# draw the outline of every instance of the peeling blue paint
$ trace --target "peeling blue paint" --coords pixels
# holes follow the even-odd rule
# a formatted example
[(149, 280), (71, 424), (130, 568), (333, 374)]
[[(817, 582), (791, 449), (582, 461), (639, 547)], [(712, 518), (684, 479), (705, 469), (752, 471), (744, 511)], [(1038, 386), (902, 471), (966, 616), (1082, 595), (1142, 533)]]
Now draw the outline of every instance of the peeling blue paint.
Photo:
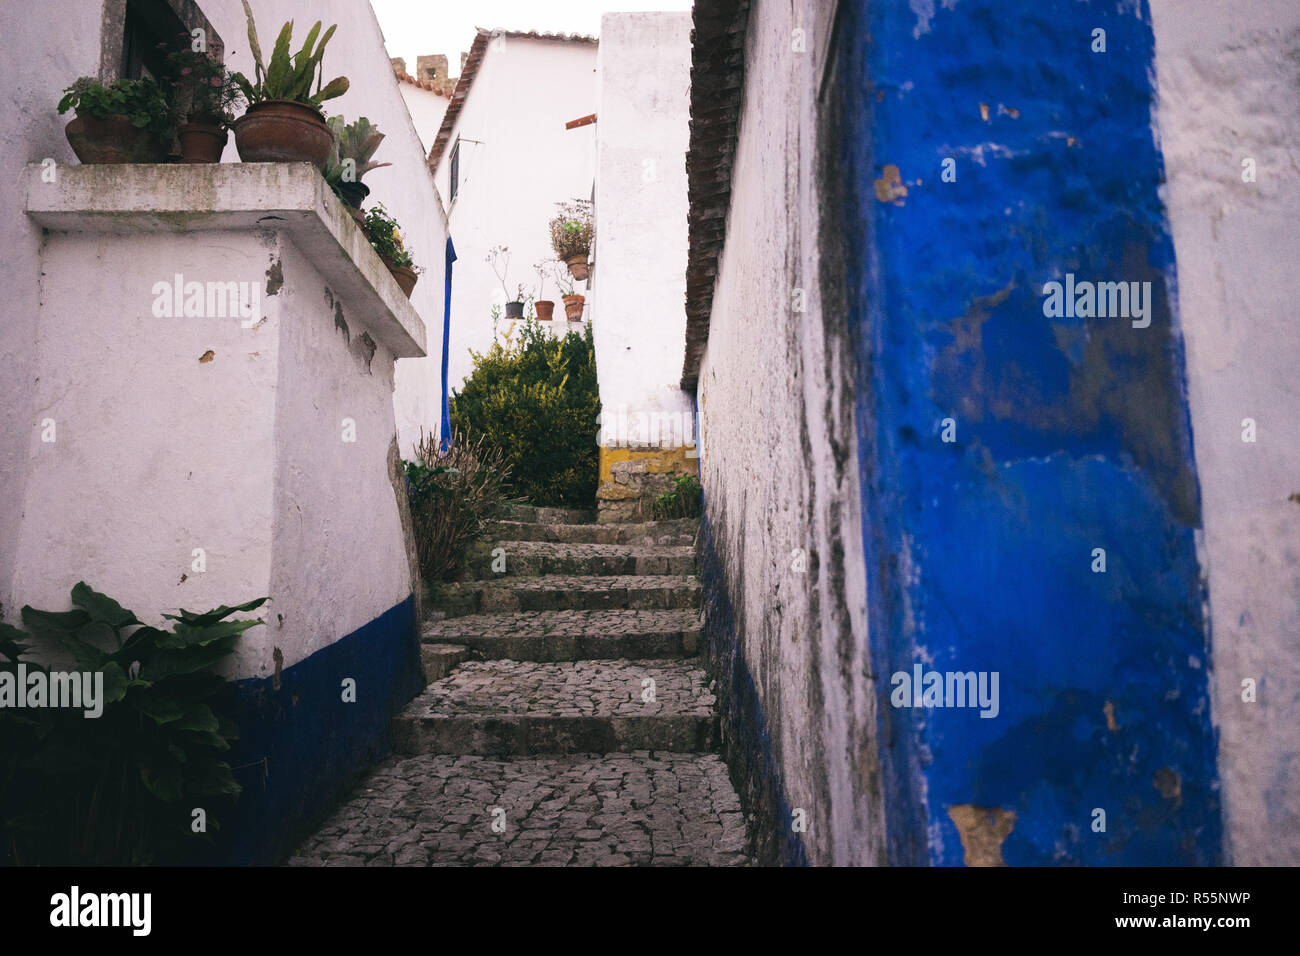
[[(1201, 517), (1178, 336), (1173, 319), (1174, 255), (1159, 190), (1165, 174), (1152, 129), (1153, 39), (1146, 5), (1052, 0), (960, 0), (928, 10), (925, 31), (907, 5), (847, 2), (836, 51), (843, 129), (849, 310), (858, 362), (857, 401), (873, 664), (880, 674), (882, 763), (885, 772), (889, 859), (896, 864), (961, 864), (964, 848), (946, 808), (964, 804), (1015, 811), (1017, 822), (1001, 848), (1007, 864), (1205, 864), (1221, 862), (1221, 823), (1208, 691), (1208, 626), (1194, 536)], [(919, 662), (936, 671), (999, 671), (1000, 715), (982, 720), (975, 709), (892, 709), (887, 676)], [(1070, 273), (1092, 281), (1151, 281), (1154, 298), (1151, 327), (1137, 330), (1124, 318), (1045, 318), (1041, 287)], [(882, 202), (875, 185), (887, 163), (898, 166), (907, 196)], [(1094, 548), (1106, 550), (1107, 572), (1091, 571)], [(1092, 52), (1093, 30), (1106, 30), (1107, 53)], [(955, 158), (956, 182), (940, 180), (947, 157)], [(1106, 833), (1091, 830), (1096, 808), (1106, 811)], [(941, 422), (954, 421), (956, 442), (941, 441)]]

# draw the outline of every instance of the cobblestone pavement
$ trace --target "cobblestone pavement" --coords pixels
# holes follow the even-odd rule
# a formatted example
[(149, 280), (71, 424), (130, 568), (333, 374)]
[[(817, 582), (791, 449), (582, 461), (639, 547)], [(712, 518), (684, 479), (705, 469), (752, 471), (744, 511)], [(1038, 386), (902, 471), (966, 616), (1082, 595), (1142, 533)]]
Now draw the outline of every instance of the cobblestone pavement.
[(667, 610), (645, 609), (625, 610), (591, 610), (529, 611), (510, 614), (482, 614), (446, 619), (426, 624), (423, 630), (423, 640), (430, 642), (454, 642), (470, 637), (505, 637), (522, 635), (556, 637), (577, 637), (592, 634), (604, 636), (619, 634), (650, 634), (699, 630), (698, 612), (684, 609)]
[[(590, 513), (516, 506), (496, 526), (501, 538), (475, 554), (469, 569), (475, 579), (431, 588), (431, 618), (422, 628), (423, 661), (434, 681), (392, 721), (393, 755), (381, 764), (289, 861), (290, 865), (578, 865), (749, 865), (751, 858), (746, 822), (717, 747), (715, 697), (696, 653), (700, 634), (699, 581), (692, 571), (697, 521), (597, 525)], [(510, 574), (495, 574), (489, 558), (491, 547), (506, 547)]]
[(411, 716), (426, 717), (467, 715), (544, 714), (560, 716), (610, 716), (643, 717), (667, 713), (709, 717), (716, 700), (706, 688), (706, 673), (697, 665), (679, 661), (650, 660), (630, 661), (587, 661), (543, 663), (525, 661), (499, 660), (463, 663), (451, 675), (430, 685), (406, 710)]
[(492, 758), (474, 756), (421, 755), (387, 760), (374, 772), (356, 797), (339, 809), (290, 861), (289, 865), (605, 866), (628, 865), (747, 865), (745, 821), (724, 764), (716, 755), (637, 752), (622, 754)]

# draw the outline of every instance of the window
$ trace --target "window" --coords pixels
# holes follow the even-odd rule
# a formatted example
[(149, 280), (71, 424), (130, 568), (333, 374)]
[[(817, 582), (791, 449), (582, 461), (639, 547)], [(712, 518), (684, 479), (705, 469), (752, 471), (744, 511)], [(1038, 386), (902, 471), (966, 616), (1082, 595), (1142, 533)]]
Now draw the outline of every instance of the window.
[(191, 0), (105, 0), (105, 22), (121, 24), (120, 29), (105, 29), (101, 50), (101, 76), (134, 79), (146, 76), (161, 77), (168, 53), (190, 46), (191, 30), (203, 29), (208, 49), (219, 59), (223, 58), (223, 44), (219, 35), (197, 5)]
[(459, 136), (453, 146), (450, 162), (449, 175), (449, 203), (454, 202), (458, 192), (460, 140)]

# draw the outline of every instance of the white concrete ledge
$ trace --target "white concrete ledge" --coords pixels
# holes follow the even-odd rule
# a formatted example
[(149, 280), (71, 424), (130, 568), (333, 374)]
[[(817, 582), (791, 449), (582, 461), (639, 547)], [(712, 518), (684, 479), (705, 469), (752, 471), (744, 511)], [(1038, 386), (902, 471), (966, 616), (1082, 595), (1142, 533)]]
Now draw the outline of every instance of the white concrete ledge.
[(59, 232), (157, 233), (205, 230), (276, 230), (284, 233), (330, 284), (331, 289), (368, 331), (397, 357), (426, 356), (426, 326), (361, 231), (312, 165), (305, 163), (193, 164), (66, 165), (54, 167), (54, 182), (46, 182), (46, 166), (30, 163), (24, 174), (25, 213), (46, 229)]

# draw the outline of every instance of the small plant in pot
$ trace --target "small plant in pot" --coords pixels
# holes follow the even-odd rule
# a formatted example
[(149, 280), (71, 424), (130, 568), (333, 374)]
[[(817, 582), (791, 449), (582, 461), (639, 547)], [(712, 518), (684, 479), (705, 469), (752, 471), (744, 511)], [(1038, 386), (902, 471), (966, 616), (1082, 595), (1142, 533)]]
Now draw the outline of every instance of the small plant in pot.
[(234, 114), (244, 99), (244, 95), (233, 74), (209, 52), (184, 49), (169, 54), (167, 62), (177, 118), (181, 120), (177, 127), (182, 163), (219, 163), (228, 137), (227, 130), (234, 121)]
[(91, 77), (81, 77), (66, 89), (57, 107), (61, 115), (72, 109), (76, 115), (65, 127), (65, 134), (77, 158), (84, 164), (159, 163), (166, 160), (172, 132), (171, 112), (162, 88), (151, 78), (134, 80), (124, 79), (106, 85)]
[(381, 202), (370, 208), (365, 216), (365, 228), (372, 247), (385, 264), (408, 299), (424, 268), (413, 265), (412, 255), (405, 246), (396, 221), (388, 213)]
[[(276, 41), (269, 64), (264, 64), (249, 0), (242, 0), (247, 17), (250, 47), (255, 63), (255, 78), (251, 83), (243, 74), (235, 73), (234, 77), (249, 104), (247, 111), (233, 125), (240, 158), (245, 162), (311, 162), (323, 171), (334, 145), (334, 137), (320, 108), (323, 101), (342, 95), (350, 86), (346, 77), (337, 77), (323, 85), (322, 57), (326, 46), (337, 27), (332, 25), (320, 36), (321, 22), (317, 21), (308, 33), (303, 48), (291, 57), (289, 51), (294, 21), (285, 23)], [(316, 92), (311, 92), (315, 80)]]
[(574, 281), (565, 268), (565, 264), (557, 261), (554, 268), (554, 279), (561, 292), (565, 308), (566, 317), (569, 322), (581, 322), (585, 305), (585, 296), (574, 292)]
[[(552, 321), (554, 312), (555, 304), (554, 300), (540, 299), (535, 299), (534, 304), (538, 321)], [(545, 260), (534, 264), (533, 268), (538, 278), (538, 295), (544, 293), (546, 278), (552, 267), (551, 263)]]
[(505, 297), (505, 317), (509, 319), (517, 319), (522, 318), (526, 296), (525, 291), (526, 287), (521, 284), (512, 293), (506, 281), (510, 256), (509, 247), (497, 246), (490, 249), (485, 260), (490, 264), (503, 290)]
[(329, 117), (328, 124), (335, 138), (335, 144), (323, 173), (326, 182), (347, 208), (359, 225), (364, 225), (365, 217), (360, 211), (362, 203), (370, 190), (362, 181), (364, 173), (393, 164), (374, 162), (371, 158), (385, 137), (365, 116), (349, 124), (340, 116)]
[(559, 213), (550, 221), (551, 243), (558, 259), (566, 264), (574, 280), (583, 282), (589, 275), (588, 260), (594, 236), (592, 205), (589, 200), (575, 200), (556, 204)]

